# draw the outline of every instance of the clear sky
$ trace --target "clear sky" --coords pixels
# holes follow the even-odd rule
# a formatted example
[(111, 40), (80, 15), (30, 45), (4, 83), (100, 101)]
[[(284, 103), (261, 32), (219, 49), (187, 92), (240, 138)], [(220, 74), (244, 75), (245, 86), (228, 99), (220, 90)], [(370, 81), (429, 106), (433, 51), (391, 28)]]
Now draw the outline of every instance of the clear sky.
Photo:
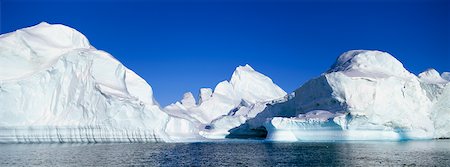
[(293, 91), (309, 79), (318, 75), (327, 70), (341, 53), (354, 49), (375, 49), (389, 52), (402, 62), (407, 69), (416, 74), (430, 67), (443, 71), (450, 71), (450, 12), (449, 1), (427, 0), (367, 1), (334, 1), (330, 0), (310, 1), (197, 1), (130, 1), (120, 0), (74, 1), (0, 0), (0, 33), (6, 33), (21, 28), (31, 26), (43, 21), (51, 23), (62, 23), (78, 30), (87, 36), (93, 46), (110, 53), (131, 69), (144, 78), (153, 88), (157, 100), (163, 105), (179, 100), (184, 92), (191, 91), (196, 95), (200, 87), (213, 87), (222, 80), (228, 80), (237, 65), (249, 64), (258, 71), (270, 77), (281, 87), (288, 92)]

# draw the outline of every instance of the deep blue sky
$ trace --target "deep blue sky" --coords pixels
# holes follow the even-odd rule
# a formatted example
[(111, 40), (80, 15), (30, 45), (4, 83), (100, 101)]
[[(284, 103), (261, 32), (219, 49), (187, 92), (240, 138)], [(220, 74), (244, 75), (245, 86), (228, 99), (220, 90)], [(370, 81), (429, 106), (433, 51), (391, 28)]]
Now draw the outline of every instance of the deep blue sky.
[(339, 2), (323, 0), (319, 2), (307, 1), (260, 2), (252, 1), (216, 1), (212, 2), (202, 1), (130, 1), (70, 1), (0, 0), (1, 9), (0, 32), (6, 33), (44, 21), (51, 23), (60, 23), (73, 27), (87, 36), (91, 43), (98, 49), (104, 50), (112, 54), (124, 64), (144, 78), (153, 88), (156, 98), (163, 106), (179, 99), (185, 91), (192, 91), (195, 95), (201, 87), (213, 87), (220, 81), (229, 79), (235, 67), (248, 63), (257, 70), (267, 75), (288, 92), (293, 91), (307, 80), (324, 72), (342, 52), (353, 49), (376, 49), (389, 52), (401, 61), (407, 69), (416, 74), (430, 67), (434, 67), (439, 71), (450, 71), (450, 14), (449, 1), (366, 1), (362, 2), (352, 1)]

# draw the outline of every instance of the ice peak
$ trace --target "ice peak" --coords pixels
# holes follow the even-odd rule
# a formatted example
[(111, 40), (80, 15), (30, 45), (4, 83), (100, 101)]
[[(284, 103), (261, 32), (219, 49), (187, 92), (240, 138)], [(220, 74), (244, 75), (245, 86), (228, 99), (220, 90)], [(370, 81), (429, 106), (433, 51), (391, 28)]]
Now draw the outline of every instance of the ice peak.
[(246, 64), (245, 66), (241, 66), (237, 67), (232, 76), (230, 82), (234, 89), (242, 98), (244, 100), (251, 103), (254, 103), (258, 101), (265, 101), (280, 98), (286, 95), (286, 92), (279, 87), (275, 84), (273, 82), (270, 78), (254, 70), (250, 65)]
[[(34, 26), (31, 26), (34, 27), (41, 27), (50, 26), (50, 24), (44, 21), (42, 22), (41, 22), (38, 24)], [(31, 28), (31, 27), (30, 27), (30, 28)]]
[(412, 75), (403, 67), (403, 64), (387, 52), (366, 50), (352, 50), (342, 54), (336, 61), (331, 68), (327, 73), (336, 72), (353, 72), (353, 74), (371, 74), (371, 76), (389, 75), (400, 76), (408, 76)]
[(196, 106), (196, 101), (192, 93), (190, 92), (186, 92), (185, 94), (184, 92), (183, 99), (182, 98), (181, 102), (186, 108), (188, 108)]
[[(44, 22), (41, 22), (38, 24), (34, 26), (28, 27), (30, 28), (34, 27), (35, 28), (42, 27), (44, 27), (42, 28), (47, 27), (52, 25), (47, 22), (43, 21)], [(69, 28), (70, 28), (70, 27), (60, 24), (61, 25), (64, 27)], [(56, 23), (55, 25), (57, 25)]]
[(262, 74), (256, 71), (248, 64), (247, 64), (243, 66), (240, 66), (236, 67), (235, 71), (233, 72), (232, 77), (230, 81), (232, 84), (233, 80), (238, 80), (238, 78), (246, 77), (248, 75), (262, 75)]
[(425, 77), (431, 77), (435, 78), (439, 77), (440, 79), (440, 74), (434, 69), (432, 68), (430, 68), (426, 70), (418, 75), (420, 78)]
[(59, 24), (50, 24), (46, 22), (42, 22), (36, 25), (26, 28), (24, 28), (11, 33), (19, 34), (23, 37), (28, 41), (34, 42), (36, 40), (35, 42), (43, 42), (42, 45), (49, 45), (55, 48), (64, 48), (68, 47), (79, 48), (89, 48), (91, 47), (87, 38), (83, 34), (76, 30), (72, 28), (65, 25)]
[(419, 78), (423, 81), (430, 83), (444, 83), (448, 82), (448, 81), (444, 79), (440, 76), (439, 72), (432, 68), (430, 68), (426, 70), (418, 75)]
[(247, 65), (241, 66), (236, 67), (235, 72), (248, 71), (255, 71), (249, 64), (245, 64)]

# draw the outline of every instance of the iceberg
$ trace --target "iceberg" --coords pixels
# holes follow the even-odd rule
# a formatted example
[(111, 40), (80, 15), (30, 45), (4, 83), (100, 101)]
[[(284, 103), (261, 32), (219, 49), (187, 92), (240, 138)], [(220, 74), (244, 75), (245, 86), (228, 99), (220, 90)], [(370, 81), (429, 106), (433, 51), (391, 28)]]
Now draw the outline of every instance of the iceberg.
[(177, 121), (190, 120), (191, 124), (189, 126), (194, 128), (190, 134), (186, 133), (182, 135), (171, 133), (168, 135), (176, 140), (195, 139), (203, 138), (204, 139), (223, 139), (229, 134), (229, 130), (243, 124), (247, 119), (252, 118), (265, 109), (267, 103), (273, 100), (286, 96), (286, 92), (277, 85), (268, 77), (254, 70), (249, 64), (242, 66), (238, 66), (232, 75), (230, 81), (222, 81), (215, 87), (214, 91), (209, 88), (201, 88), (199, 93), (198, 104), (191, 92), (185, 93), (181, 101), (166, 106), (163, 110), (173, 117), (184, 118)]
[(127, 68), (109, 54), (105, 52), (94, 48), (83, 34), (66, 26), (57, 24), (51, 25), (45, 22), (9, 33), (0, 36), (0, 87), (0, 142), (130, 142), (162, 141), (166, 140), (165, 127), (170, 117), (160, 109), (159, 105), (153, 97), (152, 89), (145, 80)]
[(388, 53), (380, 51), (354, 50), (343, 53), (329, 69), (319, 76), (310, 80), (289, 95), (268, 77), (247, 65), (237, 67), (229, 80), (219, 82), (214, 89), (208, 88), (201, 88), (197, 99), (191, 92), (185, 93), (181, 100), (162, 108), (154, 98), (152, 88), (145, 80), (122, 64), (111, 55), (92, 46), (84, 35), (72, 28), (58, 24), (49, 24), (44, 22), (37, 25), (0, 35), (0, 117), (0, 143), (79, 142), (151, 142), (155, 141), (174, 142), (200, 141), (230, 138), (258, 138), (270, 141), (318, 141), (351, 140), (400, 140), (450, 138), (450, 72), (440, 73), (430, 68), (416, 76), (404, 68), (401, 62)]
[(400, 62), (387, 52), (360, 50), (354, 50), (345, 53), (340, 56), (329, 70), (320, 76), (309, 81), (295, 91), (295, 95), (284, 102), (269, 107), (254, 118), (249, 120), (242, 126), (233, 130), (237, 133), (249, 133), (253, 130), (267, 130), (267, 139), (277, 141), (355, 140), (399, 140), (445, 138), (449, 137), (450, 124), (449, 117), (450, 112), (449, 101), (449, 82), (441, 77), (436, 70), (428, 70), (422, 73), (418, 77), (406, 70)]

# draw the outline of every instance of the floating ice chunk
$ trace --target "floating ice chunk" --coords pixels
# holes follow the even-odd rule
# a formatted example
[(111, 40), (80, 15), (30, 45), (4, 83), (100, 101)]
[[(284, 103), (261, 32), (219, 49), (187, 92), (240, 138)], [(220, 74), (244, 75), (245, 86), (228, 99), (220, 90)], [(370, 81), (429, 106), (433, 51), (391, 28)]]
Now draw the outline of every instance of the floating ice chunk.
[(106, 52), (97, 50), (91, 46), (85, 36), (73, 29), (62, 25), (52, 25), (45, 23), (6, 34), (0, 36), (0, 79), (0, 142), (140, 142), (166, 140), (167, 136), (164, 130), (169, 117), (166, 113), (161, 111), (153, 96), (152, 89), (143, 79), (123, 65)]
[[(330, 70), (318, 77), (307, 82), (295, 91), (295, 96), (279, 103), (272, 104), (253, 118), (248, 120), (245, 124), (233, 130), (231, 134), (235, 136), (249, 134), (261, 135), (261, 126), (268, 131), (268, 138), (272, 140), (283, 140), (285, 134), (290, 141), (294, 135), (297, 140), (394, 140), (417, 139), (429, 139), (439, 137), (447, 137), (450, 130), (449, 123), (447, 116), (450, 111), (448, 107), (449, 102), (444, 100), (448, 98), (444, 90), (447, 84), (443, 83), (435, 84), (439, 74), (432, 70), (422, 74), (420, 79), (405, 69), (401, 63), (388, 53), (377, 51), (356, 50), (347, 52), (340, 56)], [(424, 82), (425, 78), (432, 78), (433, 83)], [(343, 113), (345, 117), (332, 115), (332, 114)], [(439, 115), (445, 119), (438, 119)]]

